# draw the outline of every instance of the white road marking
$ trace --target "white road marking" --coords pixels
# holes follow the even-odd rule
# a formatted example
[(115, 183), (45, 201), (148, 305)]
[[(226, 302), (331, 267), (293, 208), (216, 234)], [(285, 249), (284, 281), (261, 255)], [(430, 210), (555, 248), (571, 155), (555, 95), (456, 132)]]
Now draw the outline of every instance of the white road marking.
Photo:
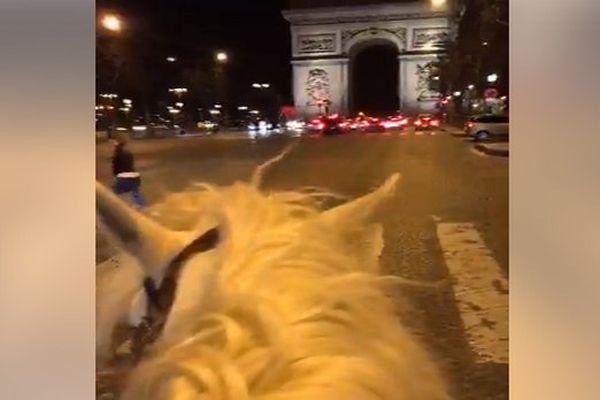
[(471, 223), (438, 223), (437, 228), (437, 233), (443, 252), (446, 264), (454, 281), (454, 293), (469, 343), (477, 357), (477, 362), (481, 363), (485, 362), (508, 363), (508, 283), (501, 273), (501, 269), (485, 245), (479, 233)]

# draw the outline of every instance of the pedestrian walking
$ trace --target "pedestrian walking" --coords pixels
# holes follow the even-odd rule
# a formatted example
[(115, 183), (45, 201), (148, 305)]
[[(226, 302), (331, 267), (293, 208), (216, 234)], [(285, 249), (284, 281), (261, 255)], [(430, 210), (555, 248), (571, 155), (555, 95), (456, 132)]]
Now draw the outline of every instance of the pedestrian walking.
[(128, 140), (126, 135), (117, 132), (112, 140), (114, 151), (112, 161), (113, 174), (115, 179), (113, 186), (113, 190), (117, 195), (126, 194), (130, 194), (132, 200), (136, 207), (141, 208), (145, 207), (145, 202), (140, 192), (141, 180), (140, 174), (135, 170), (133, 154), (127, 148), (127, 144)]

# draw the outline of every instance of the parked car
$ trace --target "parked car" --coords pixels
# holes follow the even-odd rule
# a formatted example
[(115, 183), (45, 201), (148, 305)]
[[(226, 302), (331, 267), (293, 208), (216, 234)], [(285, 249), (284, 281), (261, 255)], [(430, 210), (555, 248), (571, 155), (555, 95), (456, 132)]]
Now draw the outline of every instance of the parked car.
[(421, 130), (433, 128), (438, 128), (440, 125), (440, 121), (431, 114), (419, 114), (414, 121), (414, 125), (416, 130)]
[(472, 117), (471, 117), (465, 125), (465, 134), (477, 141), (487, 140), (493, 137), (508, 137), (509, 133), (509, 121), (508, 116), (504, 115), (490, 114), (484, 114)]

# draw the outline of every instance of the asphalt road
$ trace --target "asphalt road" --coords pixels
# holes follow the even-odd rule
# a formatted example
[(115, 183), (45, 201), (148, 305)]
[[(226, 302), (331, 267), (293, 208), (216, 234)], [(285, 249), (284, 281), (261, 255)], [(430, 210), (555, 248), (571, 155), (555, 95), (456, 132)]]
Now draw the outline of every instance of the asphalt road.
[[(507, 327), (508, 231), (508, 159), (480, 155), (473, 150), (472, 143), (440, 131), (419, 135), (410, 131), (405, 134), (353, 134), (336, 137), (314, 138), (291, 138), (273, 137), (257, 141), (214, 137), (136, 141), (131, 144), (138, 168), (143, 175), (143, 192), (150, 203), (159, 202), (169, 191), (181, 191), (194, 182), (225, 184), (248, 179), (254, 167), (275, 155), (291, 141), (298, 141), (297, 147), (267, 174), (264, 186), (269, 189), (291, 189), (303, 186), (319, 186), (353, 197), (363, 194), (380, 184), (392, 173), (400, 172), (403, 177), (398, 194), (383, 214), (386, 230), (382, 264), (386, 272), (409, 278), (430, 281), (445, 279), (450, 283), (434, 290), (410, 289), (405, 295), (411, 308), (404, 320), (424, 342), (435, 356), (449, 380), (456, 399), (508, 399)], [(109, 165), (110, 147), (103, 143), (97, 147), (97, 178), (108, 183), (111, 178)], [(99, 259), (105, 258), (107, 249), (99, 236), (98, 245)]]

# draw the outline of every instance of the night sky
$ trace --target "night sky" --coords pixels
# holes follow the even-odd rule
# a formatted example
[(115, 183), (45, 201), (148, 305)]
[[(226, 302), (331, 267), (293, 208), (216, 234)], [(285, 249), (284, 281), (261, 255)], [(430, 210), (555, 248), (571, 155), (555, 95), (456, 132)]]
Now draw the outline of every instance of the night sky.
[(225, 49), (230, 54), (230, 61), (227, 66), (228, 84), (233, 91), (247, 87), (253, 82), (269, 82), (282, 95), (283, 99), (291, 99), (290, 35), (288, 22), (281, 16), (281, 11), (287, 8), (287, 0), (265, 0), (257, 1), (227, 0), (212, 1), (188, 0), (98, 0), (97, 9), (99, 13), (105, 10), (117, 12), (126, 20), (128, 33), (136, 36), (138, 51), (146, 53), (154, 53), (157, 60), (164, 60), (165, 56), (174, 55), (183, 63), (202, 59), (212, 61), (213, 53), (218, 49)]

